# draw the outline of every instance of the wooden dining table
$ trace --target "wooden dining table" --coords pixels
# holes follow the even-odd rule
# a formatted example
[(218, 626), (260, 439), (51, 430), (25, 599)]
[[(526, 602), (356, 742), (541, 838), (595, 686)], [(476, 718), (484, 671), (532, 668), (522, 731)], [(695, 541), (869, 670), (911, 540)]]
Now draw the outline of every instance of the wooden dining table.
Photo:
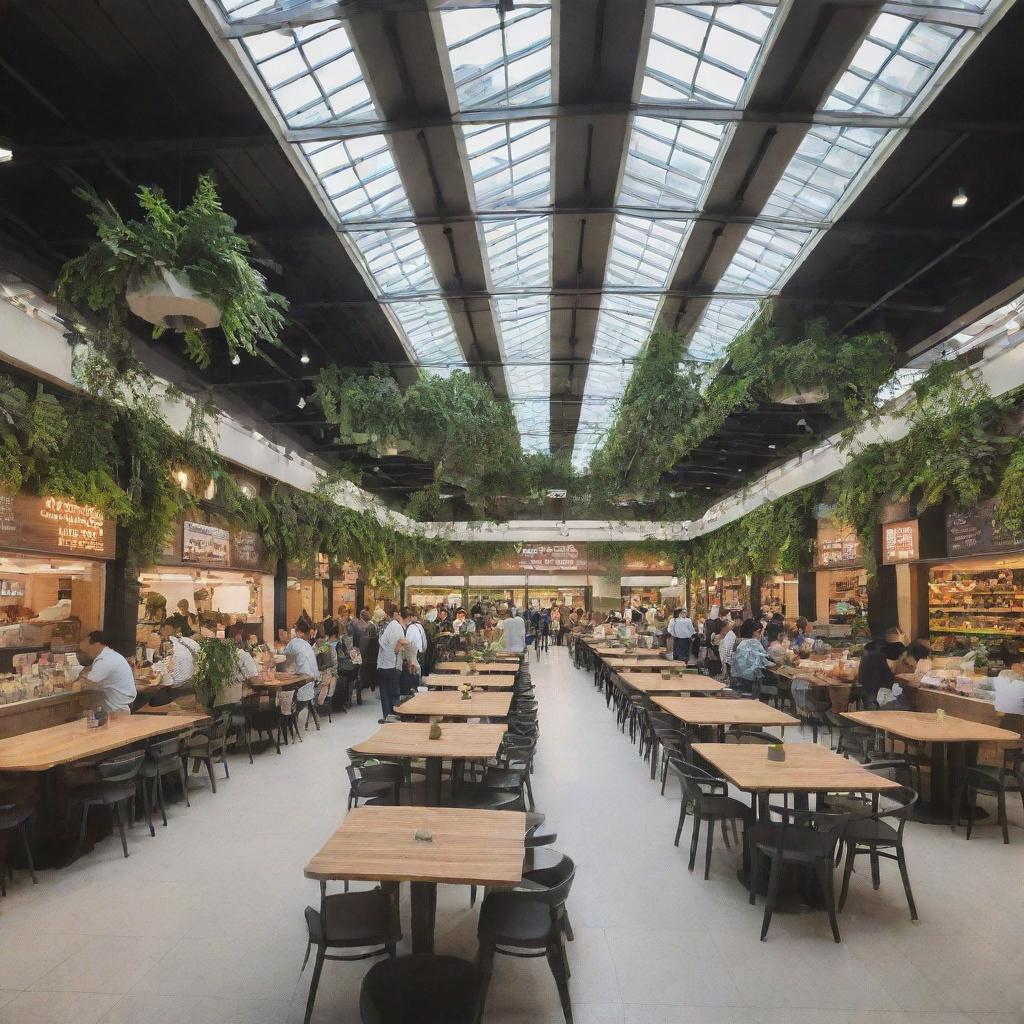
[(441, 806), (441, 772), (443, 759), (483, 761), (496, 756), (506, 730), (504, 725), (465, 723), (449, 723), (441, 726), (442, 736), (434, 741), (429, 738), (430, 724), (426, 723), (384, 723), (374, 735), (352, 747), (353, 751), (361, 755), (406, 758), (424, 758), (426, 766), (426, 802), (428, 806)]
[[(306, 877), (323, 882), (330, 880), (355, 880), (411, 883), (411, 924), (412, 952), (429, 954), (434, 951), (437, 892), (438, 884), (472, 885), (511, 888), (520, 882), (524, 865), (526, 817), (525, 812), (426, 807), (371, 806), (354, 808), (303, 870)], [(430, 832), (430, 841), (416, 840), (417, 829)]]
[(269, 679), (260, 679), (249, 684), (252, 689), (276, 693), (288, 690), (296, 690), (312, 679), (309, 675), (294, 673), (283, 673), (279, 672)]
[(423, 684), (430, 688), (437, 689), (458, 689), (467, 684), (476, 689), (486, 689), (493, 690), (512, 689), (515, 683), (515, 675), (489, 674), (472, 674), (458, 675), (450, 673), (438, 673), (423, 677)]
[(509, 663), (505, 661), (484, 662), (454, 661), (445, 661), (434, 664), (433, 671), (437, 673), (484, 674), (509, 674), (510, 670)]
[(604, 658), (617, 657), (663, 658), (666, 650), (658, 648), (644, 648), (638, 647), (630, 649), (624, 647), (594, 646), (594, 652)]
[(663, 658), (649, 658), (630, 656), (622, 657), (605, 657), (603, 660), (607, 667), (617, 672), (630, 671), (661, 672), (659, 671), (686, 672), (686, 667), (677, 662)]
[(726, 684), (695, 672), (672, 674), (669, 679), (664, 679), (658, 674), (643, 672), (623, 672), (618, 675), (624, 682), (637, 691), (649, 694), (681, 694), (686, 693), (715, 694), (727, 689)]
[[(879, 730), (899, 739), (930, 746), (930, 788), (928, 802), (918, 801), (914, 815), (925, 822), (948, 823), (953, 815), (952, 794), (955, 772), (976, 761), (978, 744), (983, 743), (1009, 744), (1022, 742), (1019, 734), (1007, 729), (946, 715), (941, 720), (934, 712), (878, 711), (847, 712), (843, 716), (859, 725)], [(950, 771), (951, 760), (955, 763)]]
[(510, 710), (512, 695), (507, 692), (475, 692), (467, 699), (463, 699), (460, 692), (456, 690), (436, 690), (417, 693), (395, 708), (395, 713), (401, 716), (425, 716), (447, 718), (486, 718), (490, 719), (507, 718)]

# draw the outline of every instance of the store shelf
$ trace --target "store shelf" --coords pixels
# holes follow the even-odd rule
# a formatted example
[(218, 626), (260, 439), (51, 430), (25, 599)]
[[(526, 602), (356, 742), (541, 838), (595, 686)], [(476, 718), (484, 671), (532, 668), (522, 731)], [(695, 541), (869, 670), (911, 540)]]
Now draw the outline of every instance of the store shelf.
[(958, 627), (944, 627), (930, 624), (929, 627), (931, 633), (957, 634), (978, 635), (986, 635), (999, 636), (1013, 638), (1024, 638), (1024, 629), (1019, 631), (988, 629), (977, 629)]
[(1017, 609), (997, 608), (982, 608), (978, 607), (972, 608), (954, 607), (942, 605), (934, 605), (932, 610), (944, 613), (960, 613), (977, 615), (998, 614), (1011, 614), (1024, 616), (1024, 608)]

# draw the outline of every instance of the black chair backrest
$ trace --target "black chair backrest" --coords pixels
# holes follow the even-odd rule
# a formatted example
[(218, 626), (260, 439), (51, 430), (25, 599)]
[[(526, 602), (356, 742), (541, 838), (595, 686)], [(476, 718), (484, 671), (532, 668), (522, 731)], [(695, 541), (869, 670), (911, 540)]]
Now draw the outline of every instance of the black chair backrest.
[(146, 755), (146, 750), (137, 750), (108, 759), (95, 765), (95, 770), (100, 780), (106, 782), (126, 781), (132, 779), (137, 775)]
[(150, 743), (147, 752), (150, 758), (158, 761), (179, 754), (181, 749), (181, 736), (175, 736), (173, 737), (164, 739)]
[(712, 789), (721, 789), (721, 781), (703, 769), (678, 757), (670, 755), (669, 760), (670, 765), (679, 776), (682, 782), (686, 798), (694, 802), (695, 810), (699, 813), (700, 806), (704, 796), (709, 795), (706, 791), (705, 787)]
[(516, 890), (517, 894), (553, 906), (558, 906), (567, 900), (575, 875), (575, 864), (571, 857), (562, 855), (560, 860), (552, 866), (529, 872), (529, 877), (532, 885), (542, 884), (543, 889)]
[(877, 820), (888, 818), (899, 821), (897, 830), (900, 835), (912, 814), (919, 797), (917, 792), (911, 788), (903, 786), (895, 790), (882, 791), (879, 795), (879, 806), (877, 810), (857, 818), (854, 820)]

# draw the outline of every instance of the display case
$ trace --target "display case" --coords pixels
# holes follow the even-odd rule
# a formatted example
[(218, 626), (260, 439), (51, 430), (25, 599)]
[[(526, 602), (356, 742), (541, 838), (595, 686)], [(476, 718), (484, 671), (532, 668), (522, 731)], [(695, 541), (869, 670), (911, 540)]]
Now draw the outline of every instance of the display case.
[(942, 648), (961, 646), (983, 646), (987, 649), (1008, 645), (1016, 649), (1024, 642), (1024, 567), (1007, 567), (993, 564), (991, 568), (978, 567), (969, 569), (952, 566), (935, 567), (929, 571), (929, 632)]

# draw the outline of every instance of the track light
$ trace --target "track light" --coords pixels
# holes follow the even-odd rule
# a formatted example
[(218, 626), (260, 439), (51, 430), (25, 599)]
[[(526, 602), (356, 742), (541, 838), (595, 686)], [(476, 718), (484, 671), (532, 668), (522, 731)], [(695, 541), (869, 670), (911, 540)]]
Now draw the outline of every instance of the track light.
[(300, 363), (304, 365), (308, 364), (310, 362), (310, 358), (307, 352), (303, 350), (299, 358)]
[(773, 443), (771, 443), (767, 446), (769, 450), (775, 450), (777, 449), (777, 445)]
[(951, 202), (952, 207), (957, 208), (961, 208), (967, 205), (969, 198), (963, 187), (959, 187)]

